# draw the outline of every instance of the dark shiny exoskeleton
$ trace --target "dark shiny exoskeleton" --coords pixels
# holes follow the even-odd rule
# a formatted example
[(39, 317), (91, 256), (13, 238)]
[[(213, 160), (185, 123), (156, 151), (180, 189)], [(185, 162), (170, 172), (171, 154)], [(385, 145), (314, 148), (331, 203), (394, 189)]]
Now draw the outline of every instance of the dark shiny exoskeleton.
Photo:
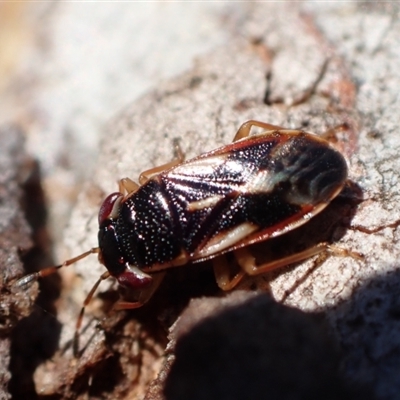
[[(256, 121), (248, 121), (238, 130), (233, 143), (185, 162), (180, 159), (145, 172), (139, 178), (140, 185), (127, 178), (119, 180), (120, 191), (107, 196), (99, 210), (99, 246), (60, 264), (26, 276), (17, 281), (17, 286), (22, 286), (39, 278), (53, 273), (63, 266), (71, 265), (90, 254), (97, 253), (100, 261), (108, 269), (100, 277), (88, 295), (85, 304), (89, 302), (100, 282), (112, 276), (122, 285), (131, 289), (139, 289), (139, 299), (133, 303), (119, 302), (116, 308), (134, 308), (142, 306), (150, 297), (169, 268), (209, 259), (213, 260), (215, 275), (219, 286), (225, 290), (233, 289), (245, 275), (257, 275), (307, 258), (324, 251), (336, 251), (327, 243), (321, 243), (303, 251), (259, 265), (245, 246), (284, 234), (303, 224), (326, 207), (329, 202), (342, 190), (347, 178), (347, 165), (342, 155), (325, 140), (313, 134), (297, 130), (290, 130)], [(232, 277), (223, 254), (231, 250), (241, 270)], [(250, 136), (250, 131), (254, 126), (265, 129), (263, 133)], [(347, 254), (359, 259), (359, 254), (341, 251), (340, 255)], [(82, 322), (83, 307), (77, 326)]]
[[(279, 235), (302, 224), (325, 207), (342, 188), (347, 178), (347, 165), (342, 155), (317, 136), (299, 131), (276, 130), (246, 138), (178, 165), (153, 177), (126, 198), (115, 192), (105, 202), (113, 203), (119, 198), (118, 207), (114, 208), (113, 215), (100, 218), (99, 244), (102, 261), (111, 274), (117, 278), (122, 277), (121, 283), (135, 288), (148, 285), (147, 274), (174, 266), (183, 265), (190, 261), (201, 261), (270, 237)], [(142, 280), (130, 273), (132, 267), (145, 273)]]

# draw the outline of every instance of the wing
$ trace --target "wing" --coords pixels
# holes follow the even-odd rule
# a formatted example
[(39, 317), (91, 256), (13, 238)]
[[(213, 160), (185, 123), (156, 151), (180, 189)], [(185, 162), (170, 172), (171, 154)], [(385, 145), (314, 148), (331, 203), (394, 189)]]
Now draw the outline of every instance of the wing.
[(203, 260), (251, 243), (280, 235), (305, 223), (314, 215), (322, 210), (341, 190), (347, 178), (347, 165), (342, 155), (331, 147), (327, 142), (313, 135), (295, 131), (277, 132), (272, 134), (257, 135), (232, 144), (179, 165), (161, 176), (177, 217), (180, 221), (183, 246), (193, 260)]

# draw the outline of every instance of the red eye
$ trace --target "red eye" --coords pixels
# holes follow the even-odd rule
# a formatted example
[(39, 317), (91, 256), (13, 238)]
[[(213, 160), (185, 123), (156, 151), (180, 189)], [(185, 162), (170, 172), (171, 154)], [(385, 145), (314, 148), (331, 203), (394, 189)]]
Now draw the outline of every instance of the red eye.
[(98, 218), (99, 225), (101, 225), (105, 220), (115, 218), (118, 216), (118, 213), (123, 196), (120, 192), (115, 192), (106, 197), (101, 206), (99, 211)]

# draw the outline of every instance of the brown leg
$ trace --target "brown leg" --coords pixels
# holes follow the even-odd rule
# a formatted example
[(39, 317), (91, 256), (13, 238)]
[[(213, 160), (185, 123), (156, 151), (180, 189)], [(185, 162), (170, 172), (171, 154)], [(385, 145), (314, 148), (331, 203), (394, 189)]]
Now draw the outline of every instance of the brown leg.
[(237, 285), (243, 278), (247, 274), (241, 269), (232, 279), (230, 276), (230, 267), (228, 264), (225, 256), (221, 256), (214, 259), (213, 263), (215, 278), (218, 285), (223, 291), (228, 291), (232, 289), (237, 286)]
[(165, 271), (152, 274), (153, 281), (148, 289), (141, 290), (138, 301), (135, 302), (121, 301), (116, 302), (113, 307), (113, 310), (124, 310), (140, 308), (142, 306), (150, 299), (161, 283), (161, 282), (165, 275)]
[[(133, 309), (138, 308), (144, 305), (151, 297), (160, 284), (166, 272), (162, 271), (163, 272), (152, 274), (153, 282), (149, 288), (141, 291), (137, 302), (131, 302), (119, 301), (114, 304), (113, 310), (120, 310)], [(77, 320), (75, 332), (74, 336), (73, 349), (74, 356), (78, 355), (79, 345), (79, 334), (83, 319), (85, 309), (92, 299), (98, 287), (103, 280), (107, 279), (111, 276), (109, 272), (105, 271), (101, 276), (94, 285), (88, 294), (84, 302)]]
[(326, 131), (320, 134), (319, 136), (323, 138), (332, 144), (338, 143), (339, 141), (339, 133), (348, 131), (352, 129), (350, 125), (345, 122), (345, 123), (340, 124), (330, 128)]
[(119, 185), (119, 192), (127, 196), (131, 194), (136, 192), (140, 187), (140, 185), (133, 181), (129, 178), (122, 178), (124, 179), (120, 179), (118, 183)]
[(253, 126), (255, 126), (266, 130), (273, 131), (280, 130), (284, 129), (284, 128), (274, 125), (254, 120), (249, 120), (241, 125), (234, 138), (233, 141), (234, 142), (243, 138), (248, 137)]
[(255, 258), (247, 248), (242, 248), (234, 251), (234, 255), (241, 269), (233, 278), (230, 278), (230, 268), (224, 255), (214, 260), (214, 271), (217, 283), (220, 288), (225, 291), (233, 289), (243, 278), (246, 274), (251, 276), (265, 273), (284, 266), (303, 260), (326, 250), (327, 243), (323, 243), (299, 253), (292, 255), (257, 266)]
[(175, 143), (174, 147), (175, 158), (171, 161), (158, 167), (152, 168), (141, 173), (139, 177), (139, 181), (140, 185), (144, 184), (150, 179), (154, 176), (183, 162), (184, 160), (184, 155), (179, 145), (179, 143)]
[(90, 302), (92, 298), (98, 287), (102, 281), (109, 278), (111, 274), (107, 271), (106, 270), (100, 277), (93, 286), (92, 288), (86, 297), (77, 320), (76, 325), (73, 343), (73, 352), (74, 356), (78, 356), (79, 346), (79, 334), (82, 323), (85, 310), (85, 309)]
[(250, 253), (248, 249), (244, 248), (236, 250), (234, 253), (240, 266), (247, 274), (252, 276), (268, 272), (287, 265), (301, 261), (323, 252), (327, 252), (332, 255), (344, 257), (351, 257), (355, 259), (362, 260), (362, 255), (324, 242), (298, 253), (257, 266), (254, 258)]

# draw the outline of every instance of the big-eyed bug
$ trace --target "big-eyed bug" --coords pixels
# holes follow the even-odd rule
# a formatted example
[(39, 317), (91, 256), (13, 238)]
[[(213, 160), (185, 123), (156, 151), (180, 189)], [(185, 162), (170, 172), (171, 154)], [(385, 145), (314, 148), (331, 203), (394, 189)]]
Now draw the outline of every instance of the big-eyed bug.
[[(284, 234), (302, 225), (325, 208), (341, 191), (347, 179), (347, 165), (344, 157), (323, 138), (300, 130), (289, 130), (276, 126), (251, 120), (241, 126), (234, 138), (233, 143), (201, 155), (188, 161), (183, 161), (181, 157), (169, 163), (142, 173), (138, 184), (127, 178), (119, 180), (119, 192), (112, 193), (104, 201), (99, 212), (98, 246), (57, 266), (47, 268), (23, 277), (16, 282), (16, 286), (22, 286), (55, 272), (62, 267), (70, 265), (93, 253), (98, 253), (99, 260), (107, 269), (96, 282), (86, 299), (78, 321), (79, 328), (84, 310), (102, 280), (113, 277), (125, 288), (141, 291), (137, 302), (118, 302), (115, 308), (124, 309), (141, 307), (151, 296), (169, 268), (212, 259), (217, 283), (225, 291), (235, 287), (245, 275), (257, 275), (310, 257), (331, 248), (327, 243), (321, 243), (298, 253), (257, 266), (254, 258), (245, 246)], [(226, 263), (221, 256), (232, 251), (240, 268), (239, 272), (231, 278)], [(249, 135), (253, 125), (266, 130), (261, 133)]]

